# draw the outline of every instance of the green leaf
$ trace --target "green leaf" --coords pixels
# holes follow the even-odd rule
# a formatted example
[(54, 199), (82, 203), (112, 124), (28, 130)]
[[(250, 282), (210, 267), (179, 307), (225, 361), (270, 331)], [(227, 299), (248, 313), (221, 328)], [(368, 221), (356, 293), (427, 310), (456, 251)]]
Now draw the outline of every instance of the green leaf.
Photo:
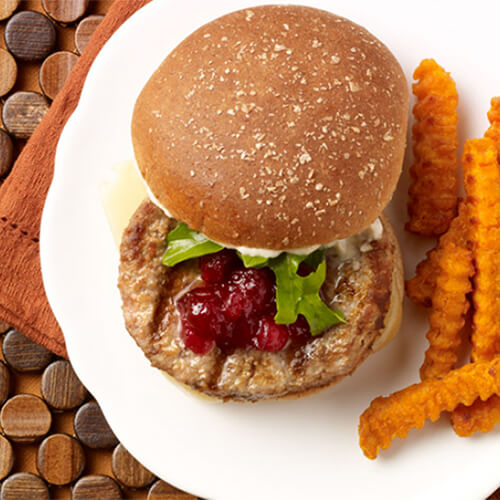
[(183, 222), (179, 222), (174, 230), (170, 231), (167, 237), (167, 248), (162, 258), (162, 263), (166, 266), (170, 267), (186, 260), (217, 252), (223, 249), (221, 245), (214, 243), (198, 232), (190, 229)]
[(258, 256), (253, 256), (245, 255), (241, 253), (238, 251), (237, 253), (246, 268), (251, 267), (262, 267), (268, 264), (269, 259), (264, 257)]
[[(303, 314), (310, 326), (312, 335), (317, 335), (329, 326), (346, 321), (341, 311), (330, 309), (322, 300), (319, 294), (322, 285), (326, 277), (326, 262), (323, 257), (316, 270), (303, 278), (297, 274), (300, 263), (309, 257), (289, 254), (283, 254), (277, 258), (272, 260), (269, 265), (275, 274), (277, 286), (276, 300), (277, 304), (277, 313), (274, 320), (279, 324), (289, 324), (296, 321), (298, 314)], [(319, 256), (315, 256), (311, 265), (316, 262)]]
[[(303, 315), (309, 323), (312, 335), (317, 335), (330, 326), (345, 321), (344, 316), (341, 311), (330, 309), (323, 301), (320, 296), (320, 290), (326, 278), (326, 269), (325, 252), (322, 248), (309, 255), (295, 255), (284, 252), (276, 258), (270, 259), (259, 256), (249, 256), (237, 252), (245, 267), (258, 267), (269, 266), (273, 271), (276, 277), (276, 293), (277, 313), (274, 320), (279, 324), (290, 324), (295, 322), (299, 314)], [(162, 263), (167, 266), (173, 266), (186, 260), (218, 252), (224, 247), (211, 241), (201, 234), (188, 228), (186, 224), (179, 222), (175, 229), (170, 232), (167, 237), (167, 248), (162, 259)], [(305, 262), (312, 271), (309, 275), (302, 277), (297, 274), (301, 262)]]
[(319, 249), (307, 256), (307, 257), (304, 261), (310, 269), (315, 270), (316, 270), (320, 263), (324, 260), (325, 256), (325, 249)]

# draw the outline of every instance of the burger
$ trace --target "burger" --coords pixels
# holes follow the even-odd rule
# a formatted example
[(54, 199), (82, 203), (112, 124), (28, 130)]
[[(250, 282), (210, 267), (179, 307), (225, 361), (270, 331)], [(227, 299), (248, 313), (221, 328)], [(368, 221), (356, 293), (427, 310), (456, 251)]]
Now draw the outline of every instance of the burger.
[(133, 215), (121, 241), (119, 282), (126, 328), (153, 365), (194, 390), (222, 400), (255, 401), (304, 396), (337, 383), (394, 336), (400, 324), (402, 297), (402, 268), (400, 252), (391, 224), (382, 212), (392, 196), (401, 171), (405, 145), (409, 93), (402, 69), (389, 49), (365, 29), (344, 18), (310, 7), (269, 5), (234, 12), (210, 22), (187, 37), (165, 59), (142, 90), (136, 102), (132, 122), (132, 137), (138, 169), (149, 195)]

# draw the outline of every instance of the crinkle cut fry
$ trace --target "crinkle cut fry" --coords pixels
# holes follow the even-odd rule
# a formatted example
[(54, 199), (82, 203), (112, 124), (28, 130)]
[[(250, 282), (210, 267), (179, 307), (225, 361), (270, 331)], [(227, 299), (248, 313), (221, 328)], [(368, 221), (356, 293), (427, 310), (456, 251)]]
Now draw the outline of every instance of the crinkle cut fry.
[[(500, 178), (500, 168), (498, 162), (498, 150), (492, 137), (500, 123), (500, 99), (492, 99), (492, 107), (488, 116), (492, 124), (487, 133), (488, 138), (475, 142), (467, 142), (464, 154), (464, 167), (466, 191), (471, 204), (472, 236), (477, 272), (475, 279), (476, 284), (473, 299), (475, 306), (472, 337), (472, 361), (486, 360), (500, 353)], [(484, 402), (477, 399), (470, 407), (460, 406), (451, 414), (451, 423), (458, 436), (468, 436), (477, 431), (487, 432), (500, 422), (500, 398), (493, 397)]]
[(471, 232), (472, 246), (476, 267), (475, 285), (473, 295), (475, 309), (472, 327), (472, 348), (471, 357), (472, 361), (490, 360), (500, 352), (500, 194), (500, 171), (497, 159), (497, 152), (494, 142), (487, 138), (466, 141), (463, 159), (464, 171), (464, 180), (471, 223)]
[(388, 448), (395, 437), (404, 438), (412, 428), (422, 428), (426, 420), (436, 421), (443, 411), (453, 411), (460, 403), (469, 406), (478, 398), (484, 401), (494, 394), (500, 394), (500, 357), (493, 360), (469, 364), (451, 371), (441, 379), (430, 379), (410, 386), (387, 397), (379, 397), (375, 399), (360, 417), (359, 429), (360, 447), (367, 458), (373, 459), (377, 457), (379, 450)]
[(488, 129), (485, 133), (485, 137), (487, 137), (493, 140), (497, 148), (498, 158), (500, 163), (500, 97), (493, 97), (491, 100), (491, 105), (490, 109), (488, 113), (488, 118), (490, 123), (490, 127)]
[(487, 401), (482, 401), (477, 398), (471, 406), (460, 405), (451, 413), (451, 423), (456, 434), (462, 437), (466, 437), (471, 436), (474, 432), (479, 431), (485, 433), (493, 429), (494, 426), (500, 423), (500, 397), (496, 395), (492, 395)]
[(427, 334), (429, 345), (425, 354), (425, 359), (420, 371), (421, 380), (432, 378), (441, 378), (454, 368), (457, 360), (457, 351), (462, 341), (461, 331), (465, 323), (465, 317), (469, 308), (469, 302), (467, 295), (472, 289), (471, 278), (474, 272), (472, 257), (472, 252), (463, 246), (458, 246), (454, 241), (446, 241), (439, 252), (436, 285), (432, 300), (432, 310), (429, 318), (430, 328)]
[(412, 180), (409, 190), (408, 210), (410, 219), (406, 226), (406, 230), (426, 236), (435, 236), (445, 232), (456, 214), (458, 182), (457, 177), (458, 168), (457, 151), (458, 144), (457, 133), (457, 125), (458, 117), (456, 109), (458, 102), (456, 86), (452, 78), (432, 59), (424, 59), (413, 74), (417, 81), (413, 86), (413, 91), (417, 98), (413, 111), (416, 121), (413, 127), (414, 151), (414, 163), (410, 170)]
[(443, 248), (448, 242), (453, 242), (455, 245), (466, 248), (467, 244), (468, 220), (465, 201), (460, 201), (459, 206), (458, 215), (453, 220), (448, 231), (441, 236), (437, 246), (428, 252), (426, 258), (417, 265), (415, 277), (406, 282), (406, 292), (408, 296), (415, 304), (426, 307), (432, 306), (432, 297), (435, 291), (438, 268), (439, 257), (442, 252)]

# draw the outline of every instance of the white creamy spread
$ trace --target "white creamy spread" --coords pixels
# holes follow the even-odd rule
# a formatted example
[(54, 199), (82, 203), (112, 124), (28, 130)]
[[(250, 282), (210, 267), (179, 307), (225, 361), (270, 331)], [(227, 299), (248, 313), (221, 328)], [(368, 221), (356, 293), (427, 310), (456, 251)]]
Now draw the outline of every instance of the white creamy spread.
[[(147, 195), (153, 203), (159, 207), (168, 217), (172, 217), (168, 210), (163, 207), (147, 185), (135, 161), (123, 161), (114, 166), (112, 172), (114, 176), (103, 185), (102, 194), (104, 208), (116, 242), (118, 245), (122, 234), (128, 223), (130, 218), (140, 203)], [(383, 228), (380, 220), (376, 219), (369, 227), (358, 233), (342, 240), (335, 240), (325, 244), (293, 249), (286, 249), (286, 252), (299, 255), (308, 255), (321, 247), (332, 249), (340, 260), (347, 260), (360, 251), (362, 252), (371, 250), (370, 242), (382, 238)], [(276, 257), (285, 250), (277, 250), (253, 248), (241, 246), (235, 246), (219, 243), (224, 247), (234, 249), (245, 255), (272, 258)]]
[(355, 255), (357, 251), (368, 251), (372, 247), (364, 245), (372, 241), (381, 239), (383, 231), (383, 227), (381, 221), (377, 218), (369, 227), (362, 231), (345, 239), (335, 240), (325, 244), (294, 249), (278, 250), (263, 249), (240, 246), (235, 246), (219, 243), (225, 247), (234, 249), (245, 255), (272, 258), (276, 257), (284, 251), (288, 253), (299, 255), (308, 255), (320, 248), (330, 248), (335, 251), (340, 260), (346, 260)]

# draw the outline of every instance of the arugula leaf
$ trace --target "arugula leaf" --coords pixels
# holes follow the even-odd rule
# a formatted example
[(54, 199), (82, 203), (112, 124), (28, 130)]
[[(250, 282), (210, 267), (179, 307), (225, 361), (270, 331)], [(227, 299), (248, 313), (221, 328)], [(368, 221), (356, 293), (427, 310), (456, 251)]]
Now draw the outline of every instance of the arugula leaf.
[(237, 254), (242, 261), (244, 265), (246, 268), (251, 267), (258, 267), (256, 268), (262, 267), (268, 264), (269, 259), (264, 257), (244, 255), (238, 251)]
[(325, 256), (325, 249), (321, 248), (308, 255), (304, 261), (310, 269), (315, 270), (316, 270), (320, 263), (324, 260)]
[(218, 252), (224, 248), (224, 247), (209, 240), (199, 232), (189, 229), (187, 225), (179, 221), (178, 224), (174, 230), (170, 231), (167, 237), (167, 248), (162, 258), (162, 263), (167, 266), (173, 266), (183, 261), (201, 256)]
[[(289, 324), (296, 321), (298, 314), (303, 314), (310, 326), (312, 336), (317, 335), (329, 326), (346, 321), (341, 311), (330, 309), (322, 300), (319, 294), (320, 289), (326, 277), (326, 262), (324, 258), (315, 271), (304, 277), (297, 275), (298, 268), (301, 262), (306, 260), (307, 256), (283, 254), (281, 256), (271, 261), (269, 265), (276, 275), (277, 291), (276, 299), (277, 305), (276, 324)], [(312, 259), (317, 261), (319, 257), (317, 256)]]
[[(284, 252), (276, 258), (270, 259), (259, 256), (249, 256), (237, 252), (245, 267), (258, 267), (269, 266), (273, 271), (276, 277), (276, 293), (277, 313), (274, 320), (279, 324), (290, 324), (295, 322), (299, 314), (303, 315), (309, 323), (312, 336), (317, 335), (330, 326), (345, 321), (342, 311), (330, 309), (322, 300), (319, 294), (322, 285), (326, 277), (326, 269), (325, 252), (322, 248), (309, 255), (295, 255)], [(186, 260), (221, 251), (224, 247), (208, 239), (199, 232), (189, 229), (186, 224), (179, 222), (175, 229), (170, 232), (167, 237), (167, 248), (162, 258), (162, 263), (167, 266), (173, 266)], [(305, 262), (309, 268), (313, 270), (309, 275), (302, 277), (297, 274), (301, 262)]]

